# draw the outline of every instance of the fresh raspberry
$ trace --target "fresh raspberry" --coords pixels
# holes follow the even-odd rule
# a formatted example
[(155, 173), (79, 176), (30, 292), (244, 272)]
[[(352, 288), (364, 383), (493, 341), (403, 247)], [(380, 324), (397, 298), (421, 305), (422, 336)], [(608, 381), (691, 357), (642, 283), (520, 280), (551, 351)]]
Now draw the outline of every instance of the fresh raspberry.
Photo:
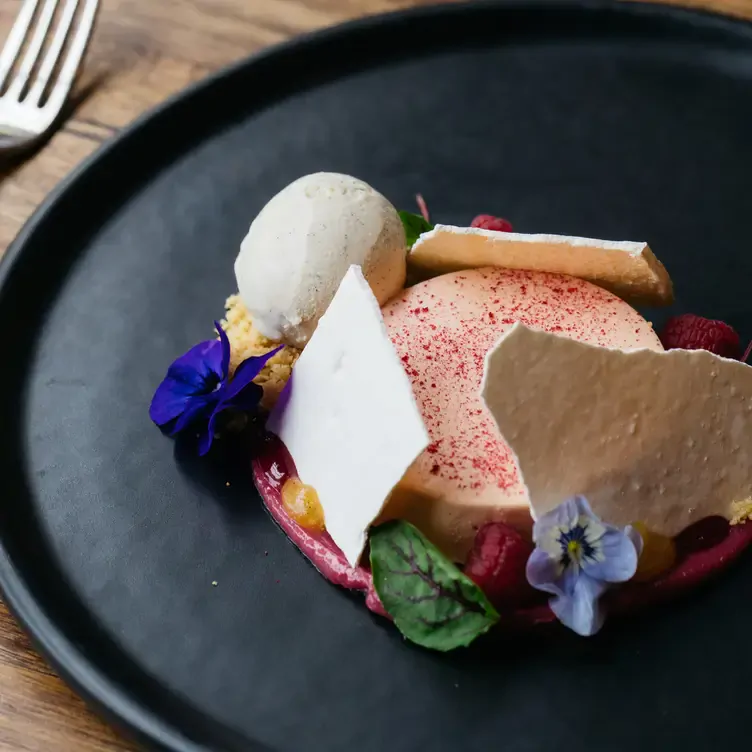
[(519, 532), (504, 523), (493, 522), (485, 524), (477, 533), (463, 572), (480, 587), (492, 603), (501, 608), (516, 606), (530, 599), (534, 592), (528, 583), (526, 577), (526, 563), (533, 549), (532, 543), (525, 540)]
[(471, 223), (471, 227), (502, 232), (512, 232), (513, 228), (511, 223), (505, 219), (486, 214), (481, 214), (476, 216)]
[(660, 336), (661, 342), (666, 349), (687, 349), (692, 350), (703, 349), (724, 357), (738, 359), (740, 354), (740, 337), (731, 326), (719, 320), (708, 319), (692, 314), (683, 314), (669, 319)]

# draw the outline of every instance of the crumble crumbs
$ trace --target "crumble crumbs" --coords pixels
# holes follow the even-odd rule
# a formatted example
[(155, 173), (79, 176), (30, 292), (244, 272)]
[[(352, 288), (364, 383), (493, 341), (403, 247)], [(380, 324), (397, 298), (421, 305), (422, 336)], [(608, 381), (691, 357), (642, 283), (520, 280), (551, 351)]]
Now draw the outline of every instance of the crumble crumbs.
[[(234, 294), (225, 301), (226, 314), (221, 324), (227, 335), (231, 345), (230, 374), (234, 371), (240, 363), (249, 357), (263, 355), (276, 347), (279, 343), (264, 336), (255, 328), (250, 315), (238, 294)], [(287, 345), (268, 362), (255, 381), (264, 389), (263, 406), (269, 408), (273, 406), (291, 374), (293, 366), (302, 351)]]
[(735, 525), (740, 524), (752, 519), (752, 498), (748, 498), (744, 500), (733, 502), (731, 505), (732, 516), (730, 521), (730, 525)]

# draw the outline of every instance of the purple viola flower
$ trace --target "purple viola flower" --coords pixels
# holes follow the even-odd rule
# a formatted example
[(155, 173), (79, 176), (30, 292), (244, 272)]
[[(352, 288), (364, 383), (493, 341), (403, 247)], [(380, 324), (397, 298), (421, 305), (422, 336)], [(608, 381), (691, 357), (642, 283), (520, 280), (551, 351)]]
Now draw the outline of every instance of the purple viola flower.
[(638, 532), (630, 526), (620, 528), (603, 523), (592, 511), (584, 496), (574, 496), (534, 522), (533, 537), (536, 546), (527, 563), (527, 579), (534, 588), (553, 594), (550, 604), (552, 611), (563, 624), (582, 636), (594, 635), (603, 624), (604, 614), (599, 602), (600, 597), (613, 584), (627, 581), (634, 576), (642, 549), (642, 540)]
[(215, 432), (218, 416), (226, 410), (231, 409), (247, 413), (257, 409), (264, 390), (252, 381), (261, 371), (269, 359), (280, 350), (281, 346), (264, 355), (248, 358), (239, 365), (231, 380), (229, 374), (231, 349), (228, 337), (220, 325), (214, 322), (220, 339), (202, 342), (174, 361), (155, 393), (150, 408), (150, 417), (154, 423), (173, 437), (190, 426), (194, 431), (199, 425), (199, 455), (205, 455), (211, 447)]

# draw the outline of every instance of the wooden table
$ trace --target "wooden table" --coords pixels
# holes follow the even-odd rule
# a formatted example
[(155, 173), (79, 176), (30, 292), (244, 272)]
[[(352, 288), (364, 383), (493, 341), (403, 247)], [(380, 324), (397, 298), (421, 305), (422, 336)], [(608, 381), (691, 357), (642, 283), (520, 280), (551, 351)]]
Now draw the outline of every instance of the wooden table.
[[(224, 65), (296, 34), (367, 14), (424, 4), (430, 0), (102, 0), (102, 10), (84, 73), (78, 86), (76, 112), (44, 148), (20, 167), (0, 174), (0, 256), (39, 202), (71, 168), (138, 115), (180, 89)], [(136, 747), (94, 715), (40, 658), (0, 602), (0, 751), (79, 752), (110, 750), (132, 750)], [(752, 0), (686, 0), (681, 4), (712, 9), (752, 19)], [(4, 38), (21, 0), (0, 1), (0, 38)]]

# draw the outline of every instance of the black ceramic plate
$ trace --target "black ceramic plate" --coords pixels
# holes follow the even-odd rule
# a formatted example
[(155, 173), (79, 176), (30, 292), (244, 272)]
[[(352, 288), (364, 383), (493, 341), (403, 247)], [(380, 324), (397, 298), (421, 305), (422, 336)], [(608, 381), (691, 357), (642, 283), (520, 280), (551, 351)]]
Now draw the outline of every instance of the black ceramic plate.
[(640, 6), (495, 4), (452, 6), (368, 20), (299, 40), (225, 71), (168, 104), (105, 147), (47, 200), (11, 248), (0, 273), (0, 489), (0, 579), (8, 602), (52, 662), (78, 690), (143, 739), (169, 750), (506, 750), (711, 750), (744, 744), (752, 661), (752, 561), (747, 560), (689, 599), (616, 624), (591, 641), (565, 634), (503, 635), (445, 657), (412, 647), (354, 597), (325, 583), (266, 516), (243, 464), (186, 456), (150, 424), (146, 407), (169, 361), (210, 332), (226, 295), (234, 290), (232, 261), (251, 218), (274, 193), (301, 174), (326, 169), (358, 175), (405, 209), (423, 191), (436, 218), (461, 225), (484, 210), (508, 216), (519, 230), (649, 240), (675, 277), (679, 309), (721, 318), (751, 336), (752, 32), (749, 26), (718, 18)]

